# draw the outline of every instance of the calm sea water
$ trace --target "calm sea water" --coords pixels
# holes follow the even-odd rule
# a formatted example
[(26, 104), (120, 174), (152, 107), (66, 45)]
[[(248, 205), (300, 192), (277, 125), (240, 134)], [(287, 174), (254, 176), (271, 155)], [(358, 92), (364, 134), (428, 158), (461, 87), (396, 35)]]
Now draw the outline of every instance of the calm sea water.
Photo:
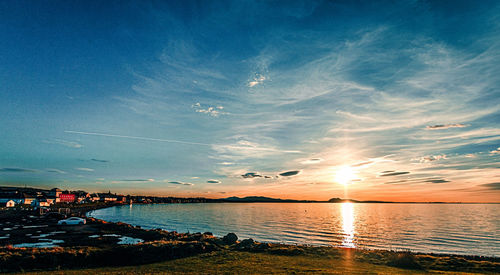
[(500, 257), (500, 204), (359, 204), (345, 203), (341, 204), (331, 203), (214, 203), (212, 204), (161, 204), (121, 206), (93, 211), (90, 216), (113, 222), (119, 221), (148, 228), (162, 228), (170, 231), (187, 232), (211, 232), (217, 236), (222, 236), (230, 232), (236, 233), (240, 239), (249, 238), (260, 241), (293, 244), (326, 245), (375, 249), (391, 249), (395, 250), (408, 249), (412, 251), (490, 256)]

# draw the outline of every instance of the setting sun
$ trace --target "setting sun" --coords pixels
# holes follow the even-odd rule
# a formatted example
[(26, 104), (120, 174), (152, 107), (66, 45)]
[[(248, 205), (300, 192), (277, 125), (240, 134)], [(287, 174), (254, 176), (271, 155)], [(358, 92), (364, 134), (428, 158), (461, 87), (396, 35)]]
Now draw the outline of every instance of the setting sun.
[(356, 175), (356, 173), (351, 167), (347, 166), (343, 166), (345, 167), (340, 167), (335, 174), (335, 181), (340, 184), (345, 185), (351, 184), (353, 180), (357, 178)]

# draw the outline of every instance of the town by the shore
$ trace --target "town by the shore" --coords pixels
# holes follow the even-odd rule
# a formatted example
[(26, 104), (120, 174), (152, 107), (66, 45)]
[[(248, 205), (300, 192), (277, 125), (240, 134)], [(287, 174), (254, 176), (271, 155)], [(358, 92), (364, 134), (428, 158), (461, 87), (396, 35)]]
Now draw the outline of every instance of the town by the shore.
[[(130, 203), (148, 203), (139, 198), (108, 193), (98, 194), (99, 200), (91, 199), (97, 196), (82, 191), (36, 190), (4, 188), (0, 198), (12, 200), (24, 197), (25, 201), (17, 200), (14, 206), (0, 208), (0, 272), (32, 272), (39, 273), (45, 271), (58, 274), (101, 273), (107, 274), (126, 273), (235, 273), (243, 274), (256, 273), (321, 273), (342, 274), (381, 273), (385, 274), (460, 273), (500, 273), (500, 259), (493, 257), (426, 254), (403, 251), (366, 250), (348, 248), (303, 246), (266, 243), (260, 243), (250, 239), (240, 240), (236, 234), (228, 232), (225, 237), (218, 237), (209, 232), (187, 233), (170, 232), (160, 229), (147, 229), (123, 223), (113, 223), (88, 217), (86, 213), (91, 210)], [(68, 225), (60, 224), (60, 220), (69, 217), (77, 217), (85, 220), (85, 224)], [(39, 202), (51, 202), (45, 206)]]

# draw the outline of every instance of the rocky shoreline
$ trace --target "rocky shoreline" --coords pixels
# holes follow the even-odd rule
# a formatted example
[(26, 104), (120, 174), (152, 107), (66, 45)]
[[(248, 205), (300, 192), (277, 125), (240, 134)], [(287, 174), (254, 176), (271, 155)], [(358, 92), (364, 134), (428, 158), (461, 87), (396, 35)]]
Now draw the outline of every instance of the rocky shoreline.
[(120, 222), (114, 223), (87, 217), (87, 225), (57, 225), (57, 221), (34, 216), (28, 210), (10, 215), (1, 212), (0, 219), (0, 272), (13, 272), (39, 270), (73, 269), (95, 267), (140, 265), (188, 257), (211, 252), (224, 251), (259, 253), (293, 256), (307, 255), (339, 257), (349, 257), (354, 260), (379, 265), (392, 266), (405, 269), (480, 272), (500, 273), (500, 258), (489, 257), (449, 255), (437, 255), (407, 252), (377, 251), (331, 247), (321, 247), (260, 243), (251, 239), (239, 240), (233, 232), (221, 238), (215, 237), (210, 232), (200, 233), (185, 233), (171, 232), (159, 229), (145, 229)]

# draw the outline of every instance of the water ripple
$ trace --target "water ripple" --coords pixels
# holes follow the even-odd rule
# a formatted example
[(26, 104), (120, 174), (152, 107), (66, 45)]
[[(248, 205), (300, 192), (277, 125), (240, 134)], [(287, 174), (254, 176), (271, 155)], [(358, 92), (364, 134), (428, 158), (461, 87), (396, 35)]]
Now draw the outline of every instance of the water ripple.
[(185, 232), (212, 232), (217, 236), (221, 236), (233, 231), (241, 238), (253, 238), (260, 241), (294, 244), (326, 245), (380, 249), (402, 249), (420, 252), (448, 253), (491, 256), (500, 256), (500, 205), (496, 204), (330, 204), (320, 203), (316, 204), (284, 203), (222, 203), (218, 204), (170, 204), (122, 206), (97, 210), (89, 214), (94, 217), (110, 221), (120, 221), (148, 228), (161, 228), (172, 231)]

